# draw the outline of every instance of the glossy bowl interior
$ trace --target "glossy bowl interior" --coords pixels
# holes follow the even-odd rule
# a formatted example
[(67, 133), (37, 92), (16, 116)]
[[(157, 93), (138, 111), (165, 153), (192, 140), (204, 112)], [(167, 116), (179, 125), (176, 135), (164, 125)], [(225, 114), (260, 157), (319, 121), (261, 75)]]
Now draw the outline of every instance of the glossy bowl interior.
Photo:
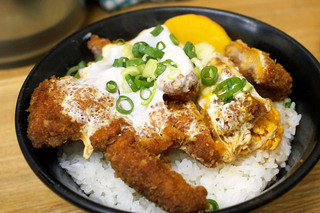
[(290, 189), (308, 173), (317, 162), (320, 154), (320, 147), (319, 140), (320, 130), (319, 126), (320, 116), (318, 110), (320, 106), (320, 66), (318, 61), (302, 46), (296, 41), (284, 33), (267, 24), (251, 18), (230, 12), (205, 8), (185, 7), (162, 7), (135, 11), (111, 17), (95, 23), (82, 29), (64, 40), (51, 50), (32, 70), (22, 86), (16, 105), (16, 132), (20, 147), (28, 163), (35, 173), (49, 188), (62, 197), (79, 207), (92, 212), (120, 212), (120, 211), (98, 204), (88, 199), (67, 173), (59, 166), (56, 155), (57, 150), (51, 148), (37, 149), (33, 148), (27, 136), (27, 111), (32, 92), (43, 80), (53, 75), (63, 77), (67, 69), (76, 64), (81, 60), (89, 61), (94, 58), (86, 46), (85, 36), (89, 33), (97, 34), (102, 37), (106, 37), (112, 40), (119, 38), (130, 39), (134, 37), (143, 29), (157, 25), (174, 16), (187, 13), (202, 14), (221, 24), (233, 40), (240, 38), (249, 45), (266, 51), (289, 71), (293, 78), (293, 93), (291, 97), (296, 103), (298, 113), (302, 114), (302, 119), (292, 143), (292, 152), (288, 161), (289, 171), (282, 169), (277, 177), (277, 181), (259, 196), (246, 202), (224, 209), (219, 210), (219, 212), (236, 212), (252, 210), (277, 198)]

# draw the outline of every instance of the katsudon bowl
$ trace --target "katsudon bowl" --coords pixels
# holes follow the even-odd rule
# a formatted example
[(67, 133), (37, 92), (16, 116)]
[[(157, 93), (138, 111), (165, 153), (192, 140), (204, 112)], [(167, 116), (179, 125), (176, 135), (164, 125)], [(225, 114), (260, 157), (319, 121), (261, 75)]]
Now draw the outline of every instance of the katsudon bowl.
[(240, 212), (255, 209), (276, 199), (295, 186), (313, 167), (317, 163), (320, 153), (320, 130), (319, 126), (320, 116), (318, 112), (320, 105), (320, 66), (318, 61), (300, 44), (288, 35), (273, 27), (257, 20), (234, 13), (220, 10), (196, 7), (164, 7), (140, 10), (114, 16), (97, 22), (82, 29), (65, 39), (56, 46), (36, 64), (26, 79), (22, 87), (17, 101), (15, 122), (18, 141), (22, 152), (29, 165), (37, 176), (53, 191), (63, 198), (82, 209), (92, 212), (121, 212), (121, 211), (92, 201), (80, 188), (60, 165), (57, 159), (57, 149), (51, 148), (35, 149), (27, 136), (28, 116), (28, 109), (31, 95), (40, 82), (53, 76), (59, 77), (64, 76), (68, 69), (81, 61), (91, 61), (95, 58), (87, 48), (85, 40), (89, 32), (113, 40), (118, 38), (131, 39), (144, 29), (160, 24), (174, 16), (190, 13), (204, 15), (220, 24), (232, 39), (241, 39), (250, 46), (255, 47), (269, 53), (271, 57), (284, 66), (293, 78), (293, 92), (290, 97), (296, 104), (296, 110), (302, 117), (292, 144), (292, 149), (286, 167), (281, 169), (274, 182), (263, 191), (260, 195), (242, 203), (226, 208), (218, 210), (217, 212)]

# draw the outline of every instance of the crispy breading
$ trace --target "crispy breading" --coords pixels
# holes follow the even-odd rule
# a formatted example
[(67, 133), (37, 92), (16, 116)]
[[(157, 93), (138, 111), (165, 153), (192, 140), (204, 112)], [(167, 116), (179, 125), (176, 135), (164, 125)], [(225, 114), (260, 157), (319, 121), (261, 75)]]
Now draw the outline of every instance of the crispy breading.
[(89, 40), (88, 40), (87, 44), (88, 50), (89, 48), (94, 55), (96, 57), (100, 55), (102, 55), (102, 48), (106, 45), (110, 43), (111, 43), (109, 39), (103, 38), (101, 38), (97, 35), (91, 35)]
[(272, 99), (274, 101), (278, 101), (283, 99), (287, 97), (291, 94), (292, 79), (289, 73), (278, 63), (274, 60), (270, 58), (269, 54), (263, 51), (259, 50), (255, 48), (251, 48), (246, 44), (240, 40), (235, 40), (225, 47), (225, 55), (231, 59), (235, 64), (235, 65), (239, 67), (239, 71), (254, 85), (259, 94), (263, 97)]
[(171, 171), (153, 154), (138, 146), (135, 140), (134, 133), (126, 130), (122, 135), (118, 137), (117, 141), (107, 148), (106, 154), (106, 158), (110, 161), (112, 166), (115, 170), (117, 176), (124, 180), (127, 184), (135, 189), (140, 193), (166, 210), (170, 212), (196, 212), (207, 209), (209, 207), (206, 199), (207, 192), (205, 188), (201, 186), (194, 187), (187, 184), (181, 175), (173, 171)]
[[(34, 92), (31, 99), (29, 110), (30, 113), (28, 121), (29, 122), (28, 131), (29, 136), (36, 148), (51, 146), (55, 147), (61, 145), (68, 140), (82, 140), (87, 137), (90, 137), (90, 141), (93, 148), (106, 152), (107, 159), (110, 161), (118, 176), (148, 199), (154, 202), (163, 208), (171, 212), (196, 212), (200, 210), (204, 210), (208, 208), (208, 204), (206, 200), (206, 191), (202, 186), (194, 187), (186, 183), (182, 176), (177, 173), (170, 170), (170, 165), (166, 157), (162, 158), (158, 155), (174, 146), (177, 147), (185, 140), (186, 135), (170, 123), (163, 129), (162, 134), (157, 136), (160, 140), (147, 141), (135, 134), (134, 129), (121, 117), (103, 115), (102, 111), (107, 111), (113, 105), (108, 101), (108, 97), (102, 97), (92, 88), (87, 88), (76, 79), (71, 77), (57, 79), (53, 77), (49, 80), (43, 81)], [(102, 117), (110, 120), (103, 123), (98, 121), (94, 121), (96, 111), (100, 112)], [(78, 117), (74, 118), (64, 113), (69, 110), (74, 110), (78, 113)], [(86, 127), (88, 123), (103, 124), (95, 129)], [(158, 143), (155, 151), (151, 148), (155, 143)], [(71, 105), (71, 109), (65, 109), (67, 104)], [(188, 110), (188, 108), (182, 108), (182, 110)], [(166, 162), (161, 162), (163, 158)]]
[[(199, 111), (195, 103), (190, 100), (198, 90), (198, 81), (194, 81), (194, 76), (180, 76), (178, 80), (183, 83), (187, 82), (183, 87), (188, 86), (187, 90), (171, 91), (164, 91), (164, 101), (151, 106), (151, 110), (146, 116), (145, 126), (134, 127), (129, 118), (115, 111), (115, 98), (105, 91), (100, 91), (96, 87), (78, 79), (69, 76), (60, 79), (52, 78), (41, 83), (32, 96), (29, 109), (30, 114), (28, 120), (28, 134), (35, 148), (49, 146), (58, 147), (68, 140), (81, 140), (85, 143), (84, 157), (89, 157), (93, 149), (104, 151), (106, 156), (119, 177), (141, 194), (164, 209), (173, 212), (194, 212), (207, 209), (206, 191), (202, 186), (194, 187), (186, 183), (180, 174), (170, 170), (170, 164), (166, 153), (173, 149), (181, 149), (193, 158), (198, 160), (208, 167), (213, 167), (220, 163), (229, 163), (235, 160), (241, 154), (245, 154), (261, 148), (275, 148), (280, 140), (282, 132), (278, 114), (271, 107), (269, 101), (247, 94), (239, 96), (231, 104), (223, 104), (221, 99), (210, 99), (203, 97), (202, 109)], [(228, 76), (240, 75), (235, 68), (233, 63), (219, 56), (213, 57), (209, 65), (214, 65)], [(92, 36), (88, 43), (88, 47), (96, 55), (100, 55), (104, 45), (111, 42), (107, 39), (102, 39), (97, 36)], [(269, 85), (268, 79), (271, 76), (261, 78), (262, 85)], [(215, 109), (212, 115), (207, 110), (212, 103)], [(279, 67), (275, 63), (274, 67)]]
[(210, 130), (206, 124), (203, 116), (198, 110), (195, 104), (191, 101), (187, 102), (175, 101), (170, 101), (168, 104), (168, 108), (170, 109), (171, 113), (169, 117), (170, 122), (174, 124), (174, 127), (178, 129), (185, 134), (185, 139), (180, 145), (179, 149), (183, 150), (193, 158), (198, 160), (208, 167), (213, 167), (223, 158), (217, 150), (216, 143), (216, 138), (211, 135)]
[(80, 131), (82, 124), (76, 122), (72, 122), (69, 116), (61, 113), (62, 109), (61, 103), (62, 101), (61, 91), (57, 89), (55, 82), (57, 81), (54, 77), (50, 80), (46, 80), (41, 83), (35, 90), (31, 98), (30, 105), (28, 110), (30, 113), (28, 119), (28, 128), (27, 130), (28, 136), (32, 142), (34, 147), (39, 148), (50, 146), (55, 147), (61, 145), (69, 139), (72, 140), (78, 140), (82, 137)]

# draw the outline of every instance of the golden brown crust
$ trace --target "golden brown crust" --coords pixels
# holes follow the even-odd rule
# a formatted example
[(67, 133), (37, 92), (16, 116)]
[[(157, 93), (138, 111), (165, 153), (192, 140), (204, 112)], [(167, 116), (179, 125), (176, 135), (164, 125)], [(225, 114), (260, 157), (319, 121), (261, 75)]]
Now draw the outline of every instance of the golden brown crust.
[(104, 151), (107, 149), (107, 146), (115, 142), (117, 136), (121, 133), (122, 127), (127, 125), (123, 118), (119, 118), (121, 119), (116, 119), (112, 120), (108, 126), (104, 126), (95, 132), (90, 138), (91, 143), (94, 148), (95, 149), (99, 150)]
[(222, 157), (217, 150), (215, 138), (211, 135), (210, 130), (206, 124), (204, 118), (200, 113), (194, 103), (190, 101), (186, 103), (178, 101), (171, 101), (167, 104), (172, 113), (169, 119), (173, 126), (185, 134), (185, 138), (182, 142), (181, 140), (179, 149), (183, 150), (193, 158), (198, 160), (206, 166), (209, 167), (214, 167), (218, 161), (220, 161)]
[(82, 125), (76, 122), (72, 122), (70, 117), (61, 113), (61, 105), (57, 103), (62, 100), (58, 98), (61, 97), (60, 90), (56, 89), (55, 83), (56, 79), (54, 77), (50, 80), (44, 80), (34, 92), (31, 98), (29, 110), (30, 114), (28, 120), (29, 125), (27, 130), (28, 136), (32, 142), (34, 147), (39, 148), (50, 146), (54, 147), (59, 146), (69, 139), (72, 140), (79, 140), (81, 137), (80, 129)]
[(110, 43), (111, 43), (109, 39), (103, 38), (101, 38), (97, 35), (91, 35), (90, 39), (88, 40), (87, 45), (88, 49), (91, 50), (91, 51), (94, 55), (96, 57), (100, 55), (102, 55), (102, 50), (104, 46)]
[(135, 140), (134, 133), (127, 131), (118, 137), (117, 141), (108, 148), (106, 153), (106, 157), (111, 163), (112, 167), (116, 170), (116, 174), (128, 184), (150, 200), (161, 206), (166, 210), (170, 212), (197, 212), (208, 208), (208, 204), (206, 198), (207, 193), (204, 187), (201, 186), (193, 187), (186, 183), (182, 176), (174, 171), (170, 171), (155, 155), (136, 145)]
[(275, 101), (281, 100), (287, 97), (291, 94), (292, 79), (289, 73), (284, 69), (282, 65), (276, 63), (276, 61), (271, 59), (268, 53), (262, 51), (255, 48), (250, 48), (244, 43), (240, 40), (232, 42), (226, 46), (225, 51), (225, 55), (230, 58), (239, 69), (240, 73), (244, 75), (250, 83), (254, 84), (255, 88), (262, 97), (269, 98)]
[[(157, 155), (163, 153), (172, 147), (179, 147), (181, 143), (185, 140), (186, 134), (179, 130), (184, 130), (187, 125), (175, 127), (172, 123), (163, 129), (162, 134), (149, 141), (147, 139), (136, 136), (132, 129), (123, 118), (117, 118), (109, 116), (110, 122), (95, 131), (90, 138), (91, 144), (93, 148), (106, 152), (106, 156), (110, 161), (118, 176), (122, 179), (130, 186), (134, 188), (143, 195), (163, 208), (171, 212), (196, 212), (199, 210), (204, 210), (208, 208), (208, 204), (206, 200), (206, 191), (202, 186), (194, 187), (187, 184), (180, 174), (170, 171), (170, 163), (166, 155), (162, 156)], [(74, 140), (83, 139), (83, 133), (82, 128), (84, 124), (77, 123), (75, 119), (63, 114), (63, 110), (62, 103), (66, 95), (66, 91), (63, 88), (70, 79), (64, 80), (54, 78), (43, 81), (34, 92), (31, 99), (29, 110), (30, 113), (29, 118), (28, 134), (33, 143), (34, 147), (39, 148), (46, 146), (61, 146), (67, 139)], [(72, 106), (78, 105), (80, 111), (84, 111), (96, 104), (96, 100), (90, 99), (90, 94), (95, 92), (90, 88), (86, 89), (81, 88), (72, 90), (68, 97), (76, 95)], [(188, 110), (184, 105), (176, 105), (181, 110)], [(73, 86), (77, 87), (76, 82), (72, 80)]]

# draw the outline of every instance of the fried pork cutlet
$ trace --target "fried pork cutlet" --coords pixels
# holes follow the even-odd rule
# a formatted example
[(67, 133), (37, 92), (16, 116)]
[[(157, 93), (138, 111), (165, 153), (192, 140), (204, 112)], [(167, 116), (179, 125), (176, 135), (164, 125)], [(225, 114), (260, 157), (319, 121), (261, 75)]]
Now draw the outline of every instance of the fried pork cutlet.
[(90, 49), (92, 53), (93, 53), (95, 57), (102, 55), (102, 50), (104, 46), (111, 43), (111, 41), (110, 40), (105, 38), (101, 38), (97, 35), (91, 35), (89, 41), (88, 39), (87, 45), (88, 49)]
[(186, 182), (181, 175), (168, 169), (157, 157), (139, 146), (135, 142), (134, 132), (126, 131), (118, 137), (117, 141), (107, 148), (106, 153), (106, 158), (110, 161), (112, 166), (115, 170), (117, 175), (122, 179), (130, 186), (136, 189), (140, 193), (145, 196), (150, 200), (161, 206), (166, 210), (170, 212), (195, 212), (209, 208), (206, 199), (207, 192), (205, 188), (201, 186), (193, 187), (186, 183)]
[[(232, 62), (227, 58), (216, 52), (212, 55), (208, 65), (217, 67), (219, 77), (216, 83), (210, 87), (202, 86), (198, 101), (201, 111), (206, 119), (207, 126), (212, 129), (212, 134), (215, 139), (216, 144), (215, 148), (222, 157), (221, 162), (228, 163), (232, 162), (237, 159), (239, 155), (247, 154), (257, 150), (263, 150), (267, 148), (274, 149), (281, 140), (283, 131), (279, 119), (279, 113), (271, 105), (270, 101), (261, 97), (253, 88), (246, 92), (241, 90), (232, 95), (231, 100), (225, 100), (225, 98), (217, 98), (216, 88), (224, 82), (232, 83), (231, 79), (237, 78), (240, 82), (243, 77), (238, 71)], [(233, 86), (227, 86), (232, 88)]]
[(208, 205), (206, 198), (207, 192), (202, 186), (194, 187), (186, 183), (180, 174), (170, 170), (167, 164), (162, 162), (159, 156), (150, 152), (138, 143), (133, 128), (121, 117), (111, 111), (114, 102), (111, 97), (106, 94), (101, 94), (89, 85), (85, 85), (75, 78), (69, 77), (58, 79), (54, 78), (43, 81), (34, 92), (32, 96), (29, 109), (30, 114), (28, 119), (29, 125), (27, 130), (29, 137), (36, 148), (51, 146), (56, 147), (61, 145), (68, 140), (83, 140), (85, 144), (84, 156), (88, 157), (93, 148), (104, 151), (108, 160), (110, 161), (118, 176), (137, 191), (166, 210), (173, 212), (194, 212), (207, 209)]
[(291, 94), (292, 79), (289, 73), (279, 64), (274, 60), (270, 58), (268, 53), (262, 51), (255, 48), (250, 48), (244, 43), (240, 40), (235, 40), (225, 47), (225, 55), (230, 58), (239, 69), (240, 73), (250, 81), (255, 87), (259, 94), (263, 97), (272, 99), (274, 101), (278, 101), (283, 99), (287, 97)]
[[(198, 78), (196, 74), (193, 70), (189, 70), (189, 71), (185, 76), (181, 73), (174, 79), (170, 80), (162, 75), (158, 78), (161, 78), (159, 86), (164, 92), (168, 96), (173, 100), (180, 100), (187, 101), (192, 99), (198, 91), (199, 83)], [(87, 46), (90, 51), (96, 56), (103, 54), (103, 48), (108, 44), (112, 45), (116, 42), (110, 42), (110, 39), (102, 38), (97, 35), (91, 35), (90, 39), (87, 42)], [(132, 41), (129, 41), (128, 44), (132, 44)], [(191, 66), (191, 62), (190, 63)]]

